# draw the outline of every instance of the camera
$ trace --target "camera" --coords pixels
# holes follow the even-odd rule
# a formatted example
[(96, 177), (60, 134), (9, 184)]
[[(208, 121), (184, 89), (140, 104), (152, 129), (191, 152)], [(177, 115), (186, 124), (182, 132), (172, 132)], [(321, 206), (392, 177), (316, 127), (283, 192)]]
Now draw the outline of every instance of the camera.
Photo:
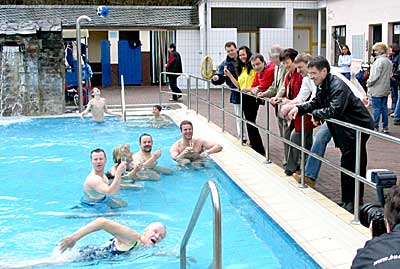
[(366, 203), (360, 208), (359, 213), (359, 217), (361, 224), (367, 228), (371, 226), (372, 234), (373, 237), (382, 235), (382, 234), (386, 233), (386, 227), (384, 217), (384, 210), (381, 206), (380, 204)]

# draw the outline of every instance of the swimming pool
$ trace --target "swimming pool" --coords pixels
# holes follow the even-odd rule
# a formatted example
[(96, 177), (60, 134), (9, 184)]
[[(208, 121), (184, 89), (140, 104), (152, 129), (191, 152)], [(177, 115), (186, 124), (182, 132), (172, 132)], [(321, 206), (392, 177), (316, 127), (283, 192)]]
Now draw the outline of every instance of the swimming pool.
[[(60, 239), (92, 220), (87, 212), (69, 209), (77, 204), (82, 194), (82, 186), (84, 179), (90, 171), (89, 152), (96, 147), (104, 148), (108, 156), (107, 168), (112, 165), (111, 153), (114, 146), (123, 143), (130, 143), (133, 152), (138, 150), (138, 136), (145, 132), (152, 134), (154, 143), (153, 149), (160, 148), (164, 151), (158, 165), (174, 169), (174, 174), (163, 176), (159, 182), (143, 182), (144, 188), (139, 190), (123, 190), (116, 196), (128, 201), (128, 207), (117, 211), (120, 215), (112, 218), (141, 232), (148, 222), (160, 220), (166, 224), (168, 231), (166, 239), (159, 245), (154, 248), (134, 252), (128, 257), (119, 257), (115, 259), (73, 263), (57, 265), (57, 269), (95, 265), (95, 268), (179, 268), (179, 251), (180, 243), (205, 180), (214, 179), (221, 194), (223, 267), (228, 269), (247, 268), (318, 268), (320, 267), (281, 229), (239, 189), (213, 161), (206, 170), (178, 170), (169, 156), (169, 146), (180, 137), (179, 129), (175, 126), (163, 128), (152, 128), (148, 123), (149, 117), (131, 118), (128, 124), (116, 120), (108, 119), (106, 123), (98, 124), (86, 119), (82, 121), (77, 118), (31, 119), (9, 124), (3, 122), (0, 126), (0, 172), (2, 176), (0, 180), (0, 261), (10, 263), (14, 261), (27, 260), (48, 257)], [(194, 259), (189, 259), (189, 268), (208, 268), (212, 261), (212, 216), (210, 203), (207, 202), (188, 244), (187, 255)], [(104, 233), (96, 233), (86, 237), (78, 242), (78, 246), (103, 244), (110, 237)]]

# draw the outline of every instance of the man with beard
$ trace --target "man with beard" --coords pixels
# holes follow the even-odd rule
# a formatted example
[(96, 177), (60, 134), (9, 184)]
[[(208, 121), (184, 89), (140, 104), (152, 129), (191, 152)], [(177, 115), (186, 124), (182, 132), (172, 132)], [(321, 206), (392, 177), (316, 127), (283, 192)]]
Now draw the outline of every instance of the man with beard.
[(153, 141), (151, 135), (144, 132), (139, 138), (140, 151), (133, 155), (133, 160), (135, 163), (139, 162), (143, 164), (142, 170), (138, 171), (135, 175), (138, 179), (143, 180), (148, 180), (153, 179), (158, 180), (160, 177), (159, 173), (166, 174), (170, 174), (173, 172), (169, 169), (157, 166), (157, 160), (161, 157), (162, 153), (161, 149), (158, 149), (154, 152), (152, 152)]
[(206, 157), (211, 154), (220, 152), (222, 150), (222, 146), (217, 143), (209, 141), (199, 138), (193, 138), (193, 125), (189, 120), (185, 120), (181, 122), (180, 127), (182, 138), (173, 144), (170, 150), (170, 154), (172, 159), (183, 165), (190, 163), (194, 164), (194, 162), (199, 161), (204, 157)]

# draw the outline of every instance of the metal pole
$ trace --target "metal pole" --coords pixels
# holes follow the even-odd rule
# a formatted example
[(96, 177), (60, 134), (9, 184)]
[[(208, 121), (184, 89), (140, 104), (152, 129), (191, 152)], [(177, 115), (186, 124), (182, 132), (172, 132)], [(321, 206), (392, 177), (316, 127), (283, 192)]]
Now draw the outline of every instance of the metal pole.
[(161, 93), (162, 89), (162, 72), (160, 72), (159, 81), (159, 103), (161, 106), (162, 102), (162, 97)]
[(121, 80), (121, 99), (122, 113), (124, 122), (126, 122), (126, 108), (125, 97), (124, 80), (124, 76), (122, 75), (120, 76)]
[(266, 163), (268, 164), (271, 163), (270, 156), (270, 139), (269, 133), (270, 129), (269, 124), (269, 101), (265, 101), (266, 117), (266, 119), (265, 128), (267, 132), (266, 133), (265, 146), (266, 152), (265, 150), (266, 156), (265, 164)]
[(191, 109), (191, 80), (189, 75), (187, 75), (187, 99), (188, 97), (187, 105), (190, 111)]
[(199, 105), (198, 94), (198, 90), (199, 82), (198, 84), (199, 79), (197, 77), (196, 80), (196, 114), (198, 114), (199, 110)]
[(207, 81), (208, 98), (208, 103), (207, 118), (208, 122), (210, 122), (211, 107), (210, 100), (211, 99), (210, 96), (210, 81)]
[(81, 43), (80, 28), (80, 24), (81, 20), (85, 20), (89, 22), (91, 21), (91, 18), (85, 15), (81, 15), (83, 16), (78, 17), (76, 21), (76, 32), (77, 52), (77, 56), (78, 72), (78, 76), (79, 96), (79, 112), (83, 112), (82, 85), (82, 74), (81, 55)]
[[(240, 104), (239, 108), (240, 124), (240, 142), (242, 146), (243, 144), (243, 139), (244, 129), (243, 122), (244, 124), (243, 119), (243, 94), (241, 90), (240, 92)], [(237, 118), (234, 119), (237, 120)]]
[[(355, 167), (355, 174), (358, 176), (360, 173), (361, 152), (361, 132), (357, 128), (356, 133), (356, 146)], [(355, 187), (354, 208), (354, 218), (352, 222), (354, 224), (359, 224), (359, 213), (358, 215), (359, 209), (359, 199), (360, 185), (360, 181), (356, 178), (354, 178), (355, 182)]]
[[(301, 153), (301, 183), (300, 187), (302, 188), (306, 188), (307, 186), (305, 185), (304, 178), (305, 157), (304, 149), (305, 145), (305, 116), (301, 116), (301, 148), (302, 146)], [(295, 149), (293, 148), (293, 150), (297, 150)]]
[(226, 131), (225, 130), (225, 110), (224, 93), (224, 86), (222, 86), (221, 91), (221, 104), (222, 110), (221, 108), (222, 116), (222, 132)]

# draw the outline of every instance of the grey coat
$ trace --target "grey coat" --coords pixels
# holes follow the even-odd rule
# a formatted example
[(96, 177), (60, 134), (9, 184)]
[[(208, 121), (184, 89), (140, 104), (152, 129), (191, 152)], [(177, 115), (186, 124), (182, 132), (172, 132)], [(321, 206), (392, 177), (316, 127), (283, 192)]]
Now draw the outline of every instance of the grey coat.
[(368, 96), (377, 97), (387, 97), (390, 93), (390, 77), (392, 70), (393, 64), (385, 54), (376, 57), (375, 61), (372, 65), (369, 78), (367, 82), (368, 92)]

